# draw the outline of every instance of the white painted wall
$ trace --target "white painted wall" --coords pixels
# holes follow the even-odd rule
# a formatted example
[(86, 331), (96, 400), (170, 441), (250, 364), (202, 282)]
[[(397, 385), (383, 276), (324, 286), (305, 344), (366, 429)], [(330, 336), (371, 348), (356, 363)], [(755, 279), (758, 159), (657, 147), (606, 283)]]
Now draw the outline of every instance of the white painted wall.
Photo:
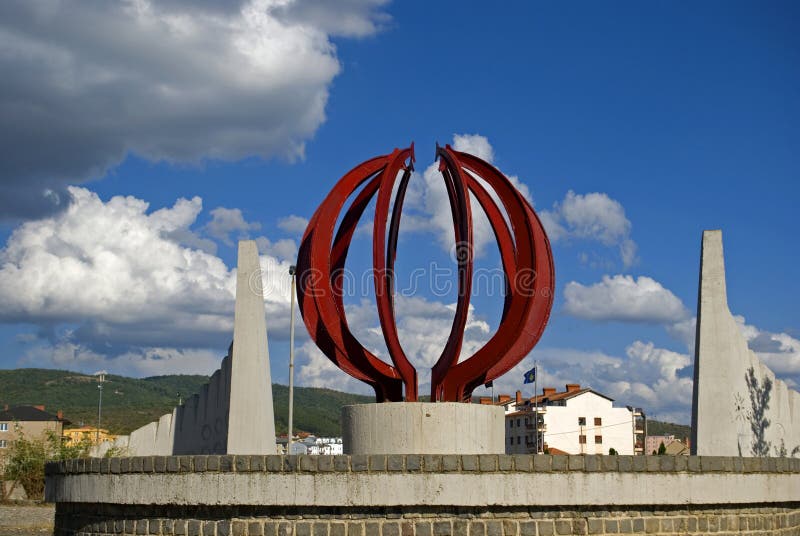
[[(633, 455), (633, 414), (625, 408), (614, 408), (611, 401), (593, 393), (588, 392), (566, 400), (566, 406), (548, 406), (544, 418), (546, 426), (544, 441), (548, 446), (572, 454), (608, 454), (610, 448), (614, 448), (620, 455)], [(579, 438), (583, 434), (586, 438), (586, 444), (581, 444)], [(585, 426), (579, 425), (579, 418), (585, 418)], [(595, 425), (595, 418), (600, 418), (600, 426)], [(595, 436), (600, 436), (601, 442), (595, 443)]]
[[(626, 408), (615, 408), (610, 400), (590, 392), (586, 392), (566, 400), (564, 406), (548, 405), (543, 415), (545, 430), (543, 439), (549, 448), (556, 448), (570, 454), (608, 454), (610, 448), (614, 448), (618, 454), (630, 455), (634, 454), (633, 414)], [(533, 424), (533, 412), (507, 413), (505, 431), (506, 452), (512, 454), (533, 452), (533, 430), (526, 427), (526, 417)], [(586, 436), (586, 444), (580, 444), (580, 435)], [(595, 418), (601, 418), (600, 426), (595, 426)], [(585, 426), (579, 425), (580, 417), (585, 419)], [(595, 436), (601, 436), (601, 443), (595, 443)]]

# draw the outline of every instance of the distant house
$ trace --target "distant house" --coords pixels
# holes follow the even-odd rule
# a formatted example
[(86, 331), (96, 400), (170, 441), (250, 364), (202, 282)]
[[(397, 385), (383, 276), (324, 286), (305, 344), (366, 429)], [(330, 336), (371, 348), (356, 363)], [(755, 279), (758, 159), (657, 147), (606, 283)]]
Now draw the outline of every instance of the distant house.
[(645, 442), (645, 452), (649, 455), (657, 452), (663, 442), (665, 446), (669, 446), (672, 442), (676, 440), (675, 435), (647, 435)]
[(326, 438), (315, 438), (313, 444), (308, 444), (308, 454), (317, 455), (339, 455), (343, 454), (343, 445), (341, 437), (330, 438)]
[(519, 390), (514, 398), (502, 394), (494, 404), (503, 406), (505, 411), (505, 433), (506, 453), (527, 453), (546, 452), (561, 452), (571, 454), (608, 454), (611, 449), (620, 454), (641, 454), (643, 445), (643, 414), (639, 408), (614, 408), (612, 399), (590, 388), (582, 388), (577, 384), (567, 384), (564, 392), (559, 392), (554, 388), (544, 388), (541, 394), (529, 399), (523, 399)]
[(684, 442), (676, 439), (666, 446), (666, 455), (690, 455), (690, 448), (688, 439)]
[(52, 431), (56, 436), (61, 437), (63, 433), (63, 427), (72, 423), (64, 418), (60, 410), (55, 414), (45, 412), (45, 406), (38, 405), (36, 406), (21, 406), (11, 407), (5, 406), (4, 410), (0, 412), (0, 457), (4, 455), (20, 434), (28, 438), (39, 438), (44, 436), (48, 431)]
[(646, 455), (657, 454), (662, 443), (666, 449), (666, 454), (675, 455), (689, 455), (690, 443), (689, 437), (682, 440), (677, 439), (674, 435), (654, 435), (646, 437)]
[(118, 436), (110, 433), (107, 429), (100, 429), (90, 426), (84, 426), (82, 427), (64, 429), (63, 436), (69, 445), (75, 445), (87, 440), (92, 444), (97, 444), (106, 441), (113, 442)]
[[(292, 441), (291, 454), (328, 455), (339, 455), (343, 454), (343, 446), (341, 437), (319, 437), (309, 434), (303, 434)], [(286, 454), (287, 436), (281, 436), (276, 439), (277, 448), (279, 454)]]

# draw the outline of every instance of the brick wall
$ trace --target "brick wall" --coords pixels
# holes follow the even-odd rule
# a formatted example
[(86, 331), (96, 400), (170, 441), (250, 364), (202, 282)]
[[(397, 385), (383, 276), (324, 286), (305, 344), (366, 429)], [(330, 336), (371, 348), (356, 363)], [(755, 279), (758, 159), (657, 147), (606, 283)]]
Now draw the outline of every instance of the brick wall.
[(572, 510), (541, 508), (498, 509), (492, 507), (461, 509), (403, 507), (366, 509), (333, 508), (325, 509), (259, 507), (230, 507), (142, 506), (58, 504), (55, 535), (86, 535), (241, 536), (531, 536), (601, 534), (747, 534), (780, 535), (800, 534), (800, 507), (796, 505), (763, 506), (739, 505), (735, 508), (716, 506), (685, 508), (657, 508), (646, 510), (621, 506)]

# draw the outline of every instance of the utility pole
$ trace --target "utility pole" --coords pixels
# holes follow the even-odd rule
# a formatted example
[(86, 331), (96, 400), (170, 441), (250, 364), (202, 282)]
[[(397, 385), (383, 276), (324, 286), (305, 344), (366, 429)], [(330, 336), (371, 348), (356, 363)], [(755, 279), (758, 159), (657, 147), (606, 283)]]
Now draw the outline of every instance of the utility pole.
[(291, 277), (290, 324), (290, 337), (289, 360), (289, 397), (288, 420), (287, 447), (287, 455), (291, 454), (291, 449), (293, 434), (293, 387), (294, 365), (294, 346), (295, 316), (294, 312), (296, 297), (296, 288), (295, 283), (296, 265), (291, 265), (289, 269), (289, 273)]
[(98, 405), (98, 416), (97, 421), (96, 440), (95, 442), (98, 446), (100, 442), (99, 438), (101, 422), (102, 408), (102, 402), (103, 382), (105, 381), (106, 371), (99, 371), (94, 375), (98, 377), (99, 400)]

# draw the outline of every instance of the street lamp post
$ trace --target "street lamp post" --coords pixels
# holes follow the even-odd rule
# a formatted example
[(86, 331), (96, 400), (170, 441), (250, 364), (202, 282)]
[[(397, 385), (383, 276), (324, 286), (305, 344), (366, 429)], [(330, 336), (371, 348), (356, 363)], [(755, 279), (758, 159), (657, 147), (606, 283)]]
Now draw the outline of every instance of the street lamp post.
[(291, 288), (290, 325), (289, 369), (289, 397), (288, 420), (287, 447), (286, 455), (291, 454), (291, 449), (293, 434), (293, 386), (294, 364), (294, 346), (295, 316), (294, 312), (296, 297), (296, 288), (295, 283), (296, 265), (291, 265), (289, 269), (289, 273), (291, 277)]
[(105, 381), (106, 371), (100, 371), (94, 374), (98, 377), (99, 400), (98, 405), (98, 416), (97, 421), (96, 440), (95, 442), (98, 446), (100, 442), (99, 438), (101, 422), (102, 408), (102, 402), (103, 382)]

